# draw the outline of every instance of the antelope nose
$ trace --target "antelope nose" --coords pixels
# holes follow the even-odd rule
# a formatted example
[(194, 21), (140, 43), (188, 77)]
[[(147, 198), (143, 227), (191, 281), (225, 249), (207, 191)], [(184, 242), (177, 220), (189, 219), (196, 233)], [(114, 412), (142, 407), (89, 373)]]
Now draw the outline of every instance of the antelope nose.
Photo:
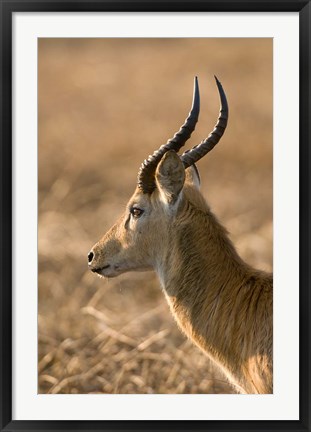
[(92, 251), (90, 251), (88, 255), (88, 263), (90, 266), (92, 262), (94, 257), (94, 252)]

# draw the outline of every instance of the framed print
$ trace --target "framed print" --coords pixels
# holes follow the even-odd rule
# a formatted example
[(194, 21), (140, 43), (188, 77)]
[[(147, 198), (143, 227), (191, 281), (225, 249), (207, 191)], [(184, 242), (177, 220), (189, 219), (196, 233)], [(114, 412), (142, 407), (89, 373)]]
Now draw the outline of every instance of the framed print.
[(310, 430), (310, 383), (309, 210), (310, 2), (161, 2), (2, 2), (1, 158), (2, 164), (1, 211), (1, 430), (285, 430)]

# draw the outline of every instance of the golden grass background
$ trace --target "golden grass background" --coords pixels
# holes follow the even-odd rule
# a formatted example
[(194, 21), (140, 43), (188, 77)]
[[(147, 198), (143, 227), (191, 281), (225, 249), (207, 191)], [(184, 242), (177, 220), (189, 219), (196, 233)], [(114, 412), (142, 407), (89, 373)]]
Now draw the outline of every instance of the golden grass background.
[(201, 111), (199, 123), (187, 147), (197, 144), (211, 131), (218, 116), (219, 102), (213, 74), (221, 80), (228, 98), (230, 111), (229, 125), (223, 139), (211, 153), (198, 163), (204, 196), (227, 229), (241, 256), (252, 265), (268, 271), (272, 271), (272, 39), (39, 39), (39, 50), (39, 312), (38, 369), (39, 393), (234, 393), (220, 372), (211, 365), (205, 356), (183, 336), (173, 321), (154, 272), (126, 274), (108, 281), (98, 278), (87, 269), (87, 253), (121, 213), (134, 190), (138, 168), (143, 160), (177, 131), (187, 115), (191, 105), (193, 77), (198, 74), (201, 91)]

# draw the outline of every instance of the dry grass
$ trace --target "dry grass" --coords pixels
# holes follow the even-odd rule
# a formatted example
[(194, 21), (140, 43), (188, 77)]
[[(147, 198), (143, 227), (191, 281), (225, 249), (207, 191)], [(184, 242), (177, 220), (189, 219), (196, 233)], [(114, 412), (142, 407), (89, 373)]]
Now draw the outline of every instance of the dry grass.
[(221, 79), (229, 99), (230, 113), (229, 127), (219, 147), (199, 163), (203, 192), (215, 212), (230, 232), (241, 256), (252, 265), (267, 270), (272, 270), (272, 41), (265, 39), (126, 39), (40, 39), (39, 45), (39, 393), (229, 393), (233, 391), (202, 353), (183, 336), (172, 319), (155, 275), (151, 272), (127, 274), (109, 281), (101, 280), (87, 270), (87, 254), (90, 248), (110, 226), (121, 212), (134, 189), (138, 167), (144, 158), (169, 138), (180, 126), (190, 108), (193, 75), (200, 77), (202, 107), (199, 124), (191, 140), (192, 145), (198, 143), (212, 129), (218, 113), (218, 95), (213, 79), (214, 72)]

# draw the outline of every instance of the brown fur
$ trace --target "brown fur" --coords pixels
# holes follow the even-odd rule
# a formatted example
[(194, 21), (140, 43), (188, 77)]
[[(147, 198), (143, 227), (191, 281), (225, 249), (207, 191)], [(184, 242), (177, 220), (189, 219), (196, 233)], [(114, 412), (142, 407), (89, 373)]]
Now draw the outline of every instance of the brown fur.
[[(137, 188), (130, 201), (126, 213), (93, 248), (94, 258), (89, 267), (99, 269), (108, 265), (110, 267), (97, 272), (103, 276), (112, 277), (129, 270), (142, 270), (153, 268), (157, 271), (167, 300), (173, 315), (183, 332), (214, 361), (222, 369), (240, 393), (272, 393), (272, 275), (250, 268), (238, 255), (226, 232), (209, 209), (197, 187), (199, 181), (194, 169), (190, 168), (185, 171), (179, 158), (175, 153), (170, 151), (164, 155), (157, 169), (156, 176), (157, 189), (150, 195), (144, 194)], [(145, 214), (135, 221), (129, 214), (129, 210), (133, 205), (143, 209)]]

